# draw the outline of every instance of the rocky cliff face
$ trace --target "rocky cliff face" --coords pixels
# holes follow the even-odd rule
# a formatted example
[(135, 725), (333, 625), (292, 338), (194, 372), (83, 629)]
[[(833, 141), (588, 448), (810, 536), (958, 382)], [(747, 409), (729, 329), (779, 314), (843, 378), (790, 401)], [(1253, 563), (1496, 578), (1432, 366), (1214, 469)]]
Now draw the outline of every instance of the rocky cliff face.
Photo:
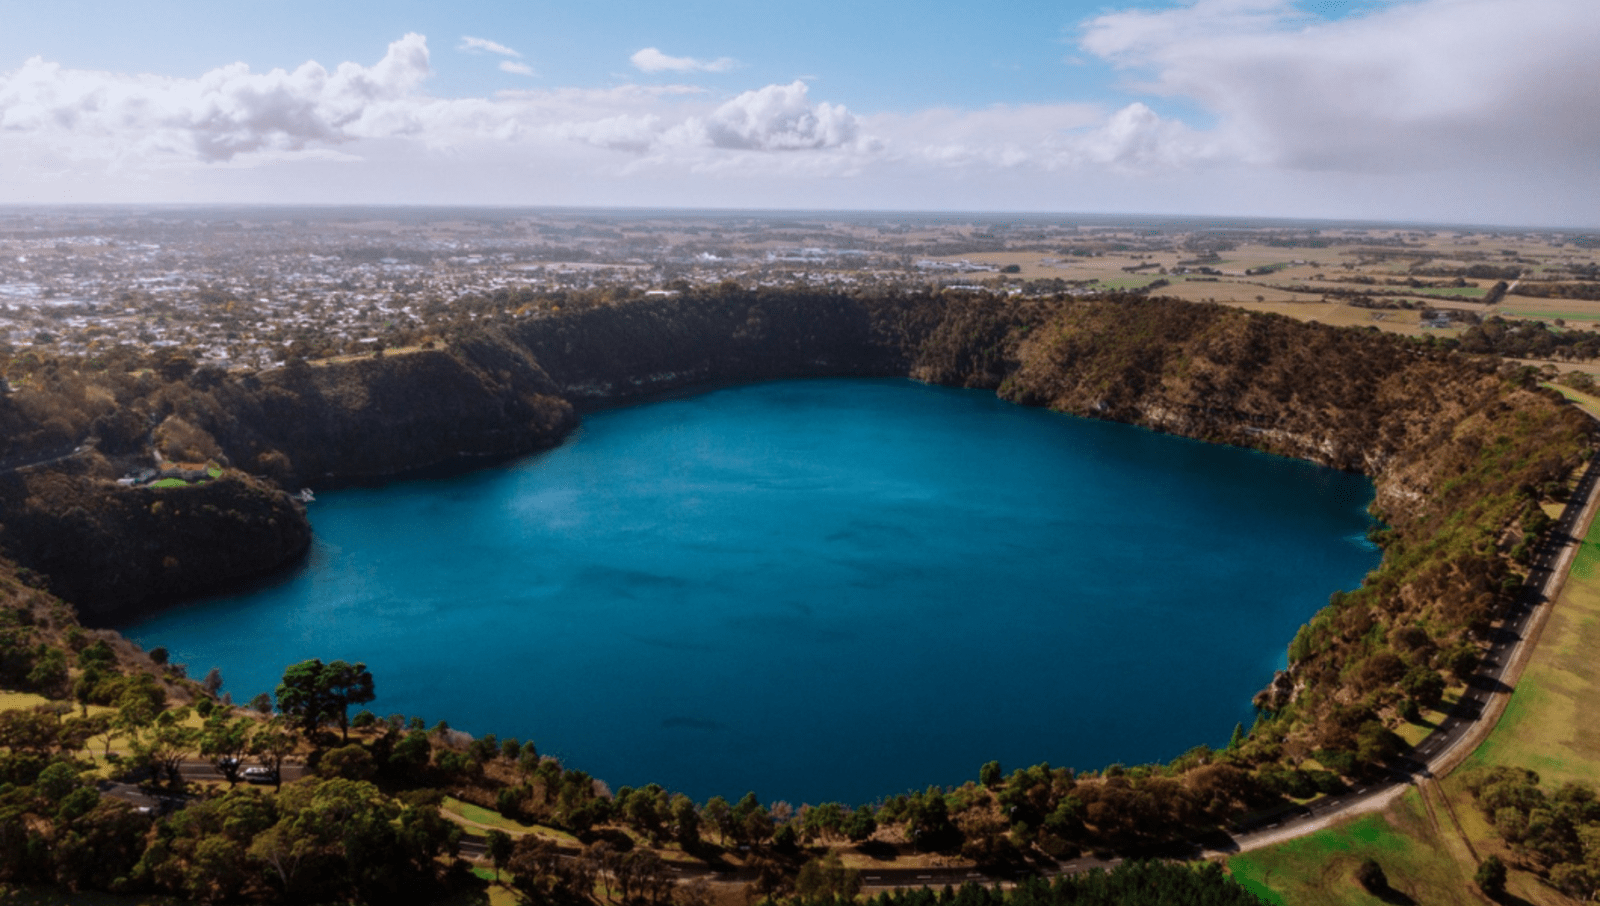
[(599, 307), (517, 325), (507, 335), (542, 365), (566, 397), (583, 406), (612, 405), (699, 384), (729, 384), (794, 377), (905, 375), (910, 359), (902, 319), (929, 301), (898, 298), (876, 299), (837, 294), (777, 291), (725, 291)]
[(449, 351), (435, 350), (318, 365), (300, 364), (269, 372), (219, 390), (215, 408), (195, 421), (211, 432), (231, 461), (290, 486), (374, 480), (456, 461), (515, 455), (553, 446), (576, 425), (575, 411), (525, 349), (487, 334), (464, 340)]
[[(876, 295), (730, 289), (564, 311), (558, 316), (482, 326), (439, 349), (280, 369), (242, 377), (202, 371), (163, 384), (147, 374), (103, 393), (62, 378), (60, 385), (101, 408), (53, 421), (50, 444), (73, 444), (72, 425), (99, 425), (117, 449), (137, 450), (162, 432), (262, 480), (222, 483), (187, 502), (116, 488), (101, 476), (62, 476), (48, 489), (37, 475), (0, 497), (0, 543), (19, 563), (50, 575), (66, 597), (91, 610), (187, 594), (292, 561), (306, 546), (303, 515), (270, 490), (379, 479), (456, 461), (521, 454), (554, 445), (575, 426), (579, 408), (619, 404), (686, 387), (802, 376), (905, 376), (940, 384), (993, 389), (1009, 400), (1308, 459), (1372, 476), (1379, 489), (1378, 512), (1407, 543), (1424, 544), (1446, 516), (1442, 494), (1476, 493), (1499, 501), (1484, 530), (1491, 538), (1511, 531), (1534, 489), (1560, 477), (1590, 440), (1586, 419), (1484, 363), (1374, 332), (1339, 330), (1214, 306), (1142, 298), (1023, 300), (982, 295)], [(33, 397), (7, 404), (11, 422), (52, 411), (48, 400)], [(1503, 463), (1486, 463), (1478, 453), (1504, 440), (1513, 451)], [(100, 553), (135, 549), (125, 567)]]
[(244, 579), (266, 575), (302, 557), (312, 537), (303, 509), (281, 491), (238, 472), (188, 487), (122, 487), (88, 475), (46, 471), (14, 474), (0, 481), (7, 546), (14, 560), (48, 577), (50, 591), (75, 604), (86, 623), (103, 623), (130, 608), (222, 590)]

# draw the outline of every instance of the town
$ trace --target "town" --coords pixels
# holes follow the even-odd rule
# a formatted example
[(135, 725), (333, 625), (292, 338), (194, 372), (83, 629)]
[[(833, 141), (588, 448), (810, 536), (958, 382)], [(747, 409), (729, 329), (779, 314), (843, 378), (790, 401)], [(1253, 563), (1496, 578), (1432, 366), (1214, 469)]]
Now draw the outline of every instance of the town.
[[(0, 359), (23, 371), (42, 356), (65, 356), (134, 366), (169, 348), (183, 348), (199, 362), (227, 369), (268, 369), (296, 356), (313, 360), (422, 345), (449, 325), (486, 316), (538, 317), (559, 309), (562, 293), (587, 292), (614, 302), (734, 281), (746, 287), (860, 289), (985, 289), (1014, 294), (1157, 292), (1193, 301), (1215, 301), (1337, 324), (1371, 324), (1389, 331), (1451, 333), (1487, 314), (1538, 317), (1502, 300), (1519, 283), (1593, 278), (1600, 240), (1580, 233), (1097, 216), (690, 212), (413, 208), (98, 208), (0, 209)], [(1579, 323), (1600, 312), (1568, 311)]]

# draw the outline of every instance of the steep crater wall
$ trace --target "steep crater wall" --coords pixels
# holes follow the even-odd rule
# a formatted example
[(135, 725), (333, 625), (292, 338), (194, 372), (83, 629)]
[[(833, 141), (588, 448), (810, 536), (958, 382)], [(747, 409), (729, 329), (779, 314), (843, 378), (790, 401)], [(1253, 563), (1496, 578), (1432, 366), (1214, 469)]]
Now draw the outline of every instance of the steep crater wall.
[[(209, 503), (177, 507), (152, 525), (147, 491), (114, 487), (107, 467), (89, 468), (42, 494), (39, 474), (0, 489), (0, 544), (23, 565), (44, 573), (91, 619), (114, 608), (157, 603), (294, 561), (308, 536), (303, 516), (279, 490), (389, 477), (432, 466), (526, 453), (553, 445), (572, 429), (581, 409), (620, 404), (695, 386), (803, 376), (905, 376), (945, 385), (986, 388), (1016, 402), (1298, 457), (1373, 477), (1387, 557), (1365, 586), (1319, 614), (1292, 646), (1295, 677), (1269, 705), (1324, 746), (1354, 745), (1339, 735), (1391, 705), (1395, 666), (1383, 640), (1411, 626), (1425, 634), (1408, 659), (1466, 644), (1492, 622), (1516, 582), (1518, 541), (1537, 527), (1540, 501), (1551, 496), (1591, 444), (1590, 422), (1515, 370), (1376, 332), (1332, 328), (1214, 306), (1140, 298), (1025, 300), (976, 294), (898, 295), (728, 290), (610, 304), (568, 305), (561, 314), (479, 324), (433, 349), (233, 376), (202, 370), (163, 382), (146, 375), (96, 392), (59, 377), (59, 396), (98, 405), (26, 435), (44, 453), (84, 440), (121, 451), (170, 442), (233, 467), (258, 509)], [(116, 569), (94, 551), (118, 536), (138, 537), (166, 552), (137, 569)], [(17, 413), (53, 411), (36, 396), (2, 403), (5, 423), (38, 424)], [(210, 519), (208, 507), (257, 515), (239, 521)], [(1325, 722), (1329, 709), (1346, 709), (1360, 719)]]

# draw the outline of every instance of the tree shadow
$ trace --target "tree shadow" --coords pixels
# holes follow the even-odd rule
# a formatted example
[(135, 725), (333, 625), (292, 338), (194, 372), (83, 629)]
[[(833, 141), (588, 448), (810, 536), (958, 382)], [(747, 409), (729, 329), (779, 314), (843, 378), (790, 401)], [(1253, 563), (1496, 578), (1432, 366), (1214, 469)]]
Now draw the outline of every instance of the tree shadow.
[(1383, 902), (1392, 906), (1416, 906), (1417, 901), (1408, 895), (1387, 885), (1380, 890), (1369, 890), (1368, 892)]
[(874, 840), (868, 840), (857, 844), (854, 848), (860, 853), (875, 861), (886, 862), (895, 861), (899, 855), (895, 846), (887, 842)]

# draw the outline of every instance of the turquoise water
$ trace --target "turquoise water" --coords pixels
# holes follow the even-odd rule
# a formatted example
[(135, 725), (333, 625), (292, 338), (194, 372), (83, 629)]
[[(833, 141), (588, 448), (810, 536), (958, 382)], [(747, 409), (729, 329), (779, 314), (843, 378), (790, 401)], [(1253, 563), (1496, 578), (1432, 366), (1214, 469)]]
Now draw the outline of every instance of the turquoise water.
[(174, 608), (122, 629), (145, 646), (163, 645), (196, 676), (217, 665), (236, 701), (273, 689), (285, 665), (311, 657), (366, 661), (376, 678), (378, 714), (400, 712), (477, 733), (516, 736), (617, 786), (657, 782), (700, 799), (755, 790), (765, 800), (860, 802), (930, 784), (960, 784), (991, 758), (1009, 769), (1042, 761), (1081, 768), (1169, 759), (1200, 742), (1221, 746), (1278, 666), (1293, 632), (1338, 589), (1354, 587), (1380, 556), (1364, 539), (1372, 490), (1366, 479), (1294, 461), (1014, 406), (986, 394), (891, 380), (816, 380), (748, 386), (596, 414), (562, 447), (507, 466), (455, 477), (320, 494), (310, 511), (317, 537), (307, 566), (273, 587)]

